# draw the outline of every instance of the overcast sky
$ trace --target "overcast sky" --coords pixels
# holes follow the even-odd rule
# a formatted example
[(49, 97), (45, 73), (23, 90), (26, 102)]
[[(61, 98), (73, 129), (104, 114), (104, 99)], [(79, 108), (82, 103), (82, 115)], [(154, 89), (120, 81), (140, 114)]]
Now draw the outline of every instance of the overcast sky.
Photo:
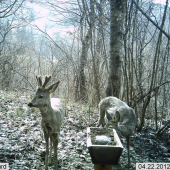
[[(34, 5), (34, 7), (33, 7), (36, 13), (40, 13), (39, 14), (42, 18), (35, 21), (34, 24), (36, 24), (40, 29), (44, 30), (46, 25), (46, 27), (50, 27), (50, 19), (48, 15), (50, 11), (46, 8), (38, 6), (39, 5)], [(62, 34), (60, 35), (65, 35), (66, 33), (66, 32), (70, 31), (71, 33), (74, 29), (74, 27), (73, 26), (65, 27), (64, 27), (60, 25), (57, 26), (59, 27), (55, 26), (55, 28), (50, 28), (50, 32), (48, 32), (50, 35), (51, 37), (53, 33), (55, 32), (59, 32)], [(165, 5), (166, 1), (167, 0), (153, 0), (154, 3), (160, 3), (164, 5)]]

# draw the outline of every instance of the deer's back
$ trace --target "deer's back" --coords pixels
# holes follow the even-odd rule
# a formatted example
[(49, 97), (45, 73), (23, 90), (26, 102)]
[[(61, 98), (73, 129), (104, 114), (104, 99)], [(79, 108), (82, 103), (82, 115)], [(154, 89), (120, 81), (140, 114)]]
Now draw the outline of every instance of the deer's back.
[(115, 108), (113, 107), (117, 108), (122, 106), (127, 107), (129, 107), (126, 103), (115, 97), (109, 96), (111, 97), (106, 97), (105, 99), (101, 100), (100, 104), (99, 102), (99, 107), (100, 107), (104, 110), (108, 110), (110, 108)]

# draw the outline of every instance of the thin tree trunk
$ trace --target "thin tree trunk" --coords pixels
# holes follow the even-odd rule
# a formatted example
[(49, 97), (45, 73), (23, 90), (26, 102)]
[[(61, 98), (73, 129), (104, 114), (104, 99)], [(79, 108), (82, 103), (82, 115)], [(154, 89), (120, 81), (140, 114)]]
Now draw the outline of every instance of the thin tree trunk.
[(89, 49), (91, 37), (91, 28), (92, 30), (91, 26), (89, 27), (87, 32), (85, 36), (83, 35), (84, 31), (83, 29), (84, 27), (84, 21), (83, 23), (85, 16), (85, 15), (88, 10), (86, 8), (86, 2), (84, 0), (82, 1), (83, 5), (83, 12), (84, 12), (80, 21), (81, 27), (81, 31), (80, 31), (81, 36), (82, 50), (80, 58), (79, 75), (79, 100), (84, 100), (84, 102), (87, 98), (87, 94), (86, 81), (85, 71), (85, 67), (87, 63), (87, 54)]
[(80, 58), (80, 62), (79, 75), (80, 91), (80, 98), (78, 99), (85, 100), (86, 100), (87, 96), (86, 80), (85, 72), (84, 71), (86, 70), (84, 70), (87, 63), (87, 55), (89, 47), (90, 33), (90, 29), (87, 33), (86, 38), (85, 36), (85, 40), (82, 41), (82, 52)]
[[(93, 73), (94, 77), (93, 88), (95, 89), (95, 93), (93, 94), (96, 94), (97, 99), (96, 100), (98, 104), (100, 101), (100, 89), (99, 72), (99, 57), (101, 56), (99, 56), (101, 48), (102, 42), (102, 27), (101, 22), (103, 17), (102, 12), (102, 10), (101, 3), (99, 4), (97, 4), (99, 15), (99, 21), (97, 27), (98, 25), (97, 34), (97, 40), (95, 45), (95, 40), (94, 38), (91, 44), (91, 49), (93, 49), (93, 41), (94, 43), (94, 50), (92, 50), (92, 54), (93, 68)], [(93, 36), (91, 37), (95, 37), (95, 17), (94, 2), (93, 0), (89, 1), (91, 2), (91, 11), (92, 15), (91, 20), (92, 32)]]

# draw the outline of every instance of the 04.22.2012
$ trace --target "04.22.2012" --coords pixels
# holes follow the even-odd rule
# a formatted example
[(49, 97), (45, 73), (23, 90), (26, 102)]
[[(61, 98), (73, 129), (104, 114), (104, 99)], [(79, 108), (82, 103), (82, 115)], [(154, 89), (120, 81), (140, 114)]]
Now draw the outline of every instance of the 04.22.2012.
[(170, 163), (136, 163), (136, 170), (170, 170)]

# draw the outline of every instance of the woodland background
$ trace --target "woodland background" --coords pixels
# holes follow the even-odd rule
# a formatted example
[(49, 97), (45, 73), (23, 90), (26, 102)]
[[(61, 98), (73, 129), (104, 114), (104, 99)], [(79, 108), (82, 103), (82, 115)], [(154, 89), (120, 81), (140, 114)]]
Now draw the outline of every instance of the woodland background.
[[(126, 102), (135, 109), (138, 119), (139, 130), (141, 130), (144, 124), (144, 118), (147, 116), (152, 118), (155, 122), (155, 128), (158, 129), (163, 118), (168, 117), (170, 110), (169, 99), (170, 101), (169, 88), (170, 76), (169, 78), (170, 67), (169, 54), (170, 46), (169, 42), (170, 38), (169, 34), (170, 30), (170, 9), (168, 5), (168, 0), (163, 4), (157, 4), (150, 0), (113, 1), (101, 0), (82, 0), (62, 1), (44, 0), (40, 1), (28, 0), (0, 0), (0, 87), (2, 91), (26, 94), (33, 94), (36, 87), (35, 75), (52, 75), (53, 80), (61, 80), (59, 88), (55, 95), (63, 99), (67, 102), (74, 101), (87, 104), (89, 108), (93, 106), (97, 106), (100, 100), (106, 96), (113, 95)], [(43, 17), (43, 11), (48, 10), (47, 18), (43, 28), (36, 23)], [(113, 53), (118, 54), (116, 58), (112, 57)], [(111, 75), (115, 70), (117, 77)], [(42, 10), (37, 12), (37, 6)], [(114, 89), (119, 93), (114, 95)], [(114, 86), (118, 80), (118, 87)], [(116, 22), (117, 26), (111, 25)], [(116, 48), (116, 52), (112, 51)]]
[(157, 162), (170, 162), (170, 102), (169, 88), (170, 84), (170, 46), (169, 42), (170, 38), (170, 15), (169, 0), (160, 3), (150, 0), (70, 0), (0, 0), (0, 163), (8, 162), (12, 170), (40, 169), (44, 169), (45, 151), (45, 143), (40, 125), (41, 119), (40, 112), (36, 109), (28, 109), (27, 105), (31, 100), (37, 85), (35, 75), (52, 75), (52, 81), (60, 81), (59, 89), (53, 95), (62, 99), (66, 107), (66, 112), (67, 116), (61, 130), (59, 140), (59, 151), (58, 156), (59, 166), (64, 170), (73, 169), (92, 170), (93, 166), (87, 147), (87, 137), (86, 130), (88, 126), (96, 126), (99, 116), (97, 107), (100, 100), (107, 96), (115, 96), (126, 102), (130, 106), (135, 109), (138, 119), (138, 124), (137, 131), (130, 139), (130, 148), (132, 167), (127, 168), (127, 157), (126, 140), (121, 137), (121, 141), (124, 147), (123, 152), (120, 158), (119, 165), (114, 167), (115, 170), (135, 170), (136, 163)]

